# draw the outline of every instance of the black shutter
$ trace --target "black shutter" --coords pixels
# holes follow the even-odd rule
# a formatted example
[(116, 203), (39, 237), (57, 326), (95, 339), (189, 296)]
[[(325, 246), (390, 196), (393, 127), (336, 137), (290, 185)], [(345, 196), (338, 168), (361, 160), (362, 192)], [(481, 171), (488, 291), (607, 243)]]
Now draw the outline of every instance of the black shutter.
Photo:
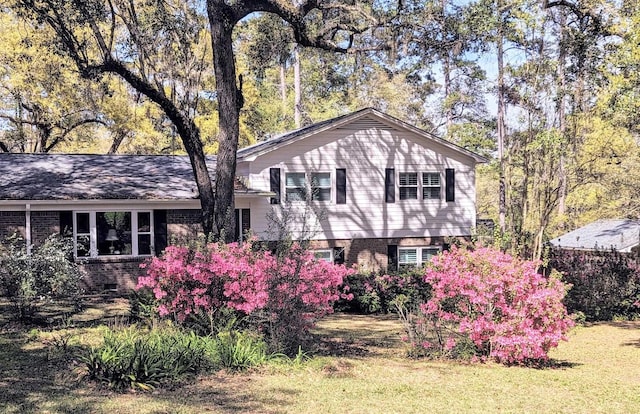
[(153, 210), (154, 228), (154, 247), (155, 253), (158, 257), (166, 248), (168, 243), (167, 218), (167, 210)]
[(342, 168), (336, 170), (336, 204), (346, 204), (346, 169)]
[(73, 211), (61, 211), (59, 217), (60, 231), (60, 235), (64, 237), (73, 237)]
[(270, 204), (280, 204), (281, 198), (281, 189), (280, 187), (281, 183), (281, 179), (280, 168), (270, 168), (270, 191), (276, 194), (270, 200)]
[(385, 168), (385, 203), (395, 203), (395, 170), (392, 168)]
[(239, 209), (235, 209), (234, 214), (235, 212), (235, 221), (234, 236), (234, 240), (237, 241), (241, 241), (240, 220), (240, 211)]
[(398, 246), (396, 245), (388, 245), (388, 271), (394, 271), (398, 270)]
[(334, 247), (333, 250), (333, 254), (334, 264), (344, 264), (345, 260), (344, 256), (344, 252), (345, 248), (343, 247)]
[(242, 233), (243, 239), (249, 231), (251, 227), (250, 210), (251, 209), (242, 209), (241, 211), (242, 225), (241, 230), (242, 228)]
[(451, 202), (455, 201), (455, 169), (445, 169), (445, 181), (446, 189), (445, 187), (446, 197), (446, 201)]

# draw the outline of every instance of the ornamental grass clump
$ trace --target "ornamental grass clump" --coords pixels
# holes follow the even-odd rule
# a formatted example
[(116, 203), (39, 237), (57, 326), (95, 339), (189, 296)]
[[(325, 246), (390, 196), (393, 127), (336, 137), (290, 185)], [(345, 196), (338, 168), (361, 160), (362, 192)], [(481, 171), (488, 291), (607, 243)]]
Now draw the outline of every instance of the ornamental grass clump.
[(490, 359), (507, 364), (528, 364), (548, 362), (548, 351), (566, 339), (566, 333), (574, 325), (562, 302), (568, 288), (553, 274), (547, 278), (537, 272), (538, 262), (524, 261), (491, 248), (472, 250), (454, 247), (449, 251), (435, 257), (425, 271), (424, 281), (431, 286), (431, 299), (420, 305), (418, 314), (405, 315), (405, 325), (408, 329), (407, 340), (415, 352), (431, 355), (448, 356), (471, 355), (471, 359)]
[(215, 340), (207, 337), (200, 337), (191, 332), (187, 332), (168, 325), (147, 330), (134, 325), (124, 329), (108, 329), (103, 336), (103, 343), (99, 346), (90, 349), (81, 359), (84, 364), (84, 374), (87, 379), (103, 384), (109, 388), (118, 391), (130, 389), (151, 390), (161, 385), (174, 383), (189, 375), (196, 374), (212, 364), (209, 350), (216, 348)]

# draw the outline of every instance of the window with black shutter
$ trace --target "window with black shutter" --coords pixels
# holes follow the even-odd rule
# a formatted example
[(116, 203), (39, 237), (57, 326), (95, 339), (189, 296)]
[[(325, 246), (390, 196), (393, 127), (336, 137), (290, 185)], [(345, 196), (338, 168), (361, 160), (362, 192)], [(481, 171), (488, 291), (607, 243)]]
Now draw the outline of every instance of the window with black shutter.
[(343, 247), (334, 247), (333, 250), (333, 258), (334, 264), (344, 264), (345, 262), (344, 252), (345, 248)]
[(154, 230), (154, 250), (156, 255), (160, 255), (166, 248), (168, 244), (167, 227), (167, 210), (153, 210)]
[(446, 201), (451, 202), (455, 201), (455, 169), (445, 169), (445, 185)]
[(73, 211), (62, 211), (58, 214), (60, 214), (60, 236), (72, 238), (74, 233), (73, 232)]
[(398, 246), (396, 245), (388, 245), (388, 271), (394, 271), (398, 269)]
[(245, 240), (247, 234), (250, 229), (251, 225), (250, 218), (250, 209), (235, 209), (235, 221), (234, 240), (239, 241)]
[(336, 169), (336, 204), (346, 204), (346, 169), (342, 168), (338, 168), (340, 169)]
[(280, 204), (281, 198), (281, 183), (280, 168), (270, 168), (270, 191), (276, 194), (270, 200), (270, 204)]
[(392, 168), (385, 168), (385, 203), (395, 203), (395, 170)]
[(241, 226), (243, 239), (245, 238), (251, 227), (250, 209), (242, 209), (241, 212), (241, 219), (242, 223)]

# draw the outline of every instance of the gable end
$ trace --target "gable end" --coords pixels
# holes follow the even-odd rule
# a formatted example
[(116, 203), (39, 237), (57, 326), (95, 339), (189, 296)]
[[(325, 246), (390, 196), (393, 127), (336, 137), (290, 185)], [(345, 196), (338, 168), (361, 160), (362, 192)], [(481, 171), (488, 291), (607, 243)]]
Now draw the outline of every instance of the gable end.
[(392, 131), (398, 131), (398, 129), (391, 126), (376, 119), (368, 117), (364, 117), (336, 128), (338, 130), (354, 131), (363, 130), (369, 130), (374, 129)]

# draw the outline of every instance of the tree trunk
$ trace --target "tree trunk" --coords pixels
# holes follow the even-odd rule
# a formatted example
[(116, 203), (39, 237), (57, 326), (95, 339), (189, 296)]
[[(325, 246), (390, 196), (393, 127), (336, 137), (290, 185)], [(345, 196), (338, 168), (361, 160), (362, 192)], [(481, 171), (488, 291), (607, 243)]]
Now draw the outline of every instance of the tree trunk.
[(119, 148), (127, 134), (125, 132), (121, 131), (116, 131), (116, 132), (111, 145), (107, 153), (108, 155), (116, 154)]
[(498, 4), (497, 11), (498, 15), (497, 52), (498, 77), (497, 82), (497, 136), (499, 168), (499, 225), (500, 231), (504, 234), (506, 230), (506, 189), (505, 166), (505, 149), (504, 151), (506, 133), (505, 130), (505, 118), (506, 114), (505, 101), (504, 70), (504, 55), (503, 44), (504, 40), (502, 12), (502, 1), (498, 0)]
[(301, 84), (300, 61), (299, 50), (297, 45), (293, 48), (294, 58), (294, 89), (295, 93), (294, 114), (294, 120), (296, 129), (301, 127)]
[[(560, 31), (558, 65), (557, 73), (558, 79), (559, 96), (557, 100), (557, 110), (559, 122), (559, 131), (563, 139), (567, 134), (566, 122), (566, 78), (565, 73), (566, 57), (567, 51), (564, 42), (567, 35), (566, 24), (566, 17), (563, 10), (560, 10)], [(560, 182), (558, 206), (558, 213), (562, 218), (566, 211), (566, 198), (568, 191), (568, 180), (566, 168), (566, 158), (564, 153), (561, 154), (559, 169), (558, 173)], [(564, 218), (561, 222), (561, 227), (564, 227)]]
[(282, 111), (283, 117), (287, 112), (287, 102), (286, 79), (286, 63), (281, 61), (280, 66), (280, 87), (282, 106)]
[(236, 154), (238, 146), (239, 132), (239, 113), (243, 103), (241, 93), (236, 84), (236, 71), (234, 59), (232, 33), (237, 20), (232, 9), (221, 0), (207, 0), (207, 9), (212, 39), (213, 56), (219, 118), (219, 133), (218, 138), (219, 146), (215, 179), (215, 191), (216, 201), (214, 209), (214, 220), (215, 230), (214, 237), (223, 239), (228, 242), (233, 241), (235, 224), (234, 203), (234, 185), (236, 169)]
[(160, 90), (156, 89), (148, 82), (136, 75), (125, 67), (122, 63), (108, 58), (99, 68), (103, 72), (113, 73), (117, 74), (138, 91), (160, 106), (166, 115), (173, 123), (182, 141), (191, 163), (200, 199), (202, 214), (202, 225), (205, 236), (216, 236), (214, 224), (214, 210), (216, 202), (200, 136), (199, 130), (192, 119), (186, 117)]
[[(444, 50), (441, 56), (442, 60), (442, 64), (444, 87), (444, 95), (446, 123), (446, 135), (450, 140), (451, 136), (451, 131), (453, 123), (453, 109), (449, 100), (451, 92), (451, 60), (450, 50)], [(447, 0), (441, 0), (442, 13), (440, 17), (442, 26), (444, 26), (446, 19), (446, 14)]]

